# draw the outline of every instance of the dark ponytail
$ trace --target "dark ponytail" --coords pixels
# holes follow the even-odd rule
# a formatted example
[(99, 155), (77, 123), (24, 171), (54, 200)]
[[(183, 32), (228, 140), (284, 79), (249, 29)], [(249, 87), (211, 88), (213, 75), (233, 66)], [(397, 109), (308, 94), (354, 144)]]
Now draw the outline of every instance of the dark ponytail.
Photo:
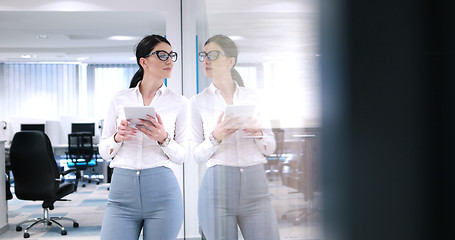
[(150, 35), (145, 37), (137, 44), (136, 49), (136, 57), (139, 68), (138, 70), (132, 78), (130, 84), (129, 88), (133, 88), (137, 86), (139, 82), (143, 79), (144, 70), (140, 64), (140, 59), (150, 53), (155, 47), (158, 43), (164, 42), (168, 44), (171, 46), (170, 42), (165, 38), (159, 35)]
[[(211, 42), (218, 44), (228, 57), (232, 57), (236, 59), (235, 60), (234, 67), (237, 62), (238, 53), (238, 49), (234, 41), (229, 38), (229, 37), (222, 35), (214, 35), (205, 42), (204, 46)], [(244, 87), (244, 83), (242, 78), (238, 72), (233, 67), (231, 70), (231, 75), (233, 80), (236, 81), (239, 86)]]
[(237, 83), (240, 87), (244, 87), (245, 86), (242, 78), (239, 73), (238, 73), (236, 69), (232, 68), (231, 71), (231, 75), (233, 80), (237, 82)]
[(140, 67), (132, 78), (132, 80), (131, 80), (129, 88), (133, 88), (137, 86), (140, 80), (141, 81), (143, 77), (143, 69), (140, 65)]

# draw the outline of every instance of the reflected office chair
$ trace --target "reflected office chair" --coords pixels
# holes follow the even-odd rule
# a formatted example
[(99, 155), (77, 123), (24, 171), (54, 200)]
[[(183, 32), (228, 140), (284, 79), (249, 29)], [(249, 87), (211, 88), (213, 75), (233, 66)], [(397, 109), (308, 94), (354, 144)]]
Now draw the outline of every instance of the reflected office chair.
[(273, 129), (272, 129), (274, 136), (276, 145), (275, 150), (273, 154), (269, 156), (266, 156), (267, 161), (266, 165), (266, 169), (265, 171), (267, 178), (271, 181), (273, 180), (274, 176), (279, 176), (280, 172), (279, 171), (279, 167), (281, 164), (282, 158), (284, 155), (284, 130), (280, 128), (275, 128)]
[(45, 227), (55, 224), (61, 229), (61, 235), (66, 235), (68, 231), (56, 220), (67, 220), (73, 222), (73, 227), (78, 227), (79, 225), (75, 219), (64, 217), (49, 217), (49, 210), (54, 210), (54, 202), (59, 201), (67, 201), (63, 197), (76, 191), (76, 184), (67, 182), (62, 183), (61, 178), (69, 172), (60, 173), (59, 168), (55, 160), (50, 140), (44, 132), (36, 131), (20, 131), (14, 135), (10, 149), (11, 166), (14, 179), (14, 184), (15, 194), (17, 198), (23, 200), (42, 201), (43, 217), (30, 219), (21, 222), (16, 225), (16, 231), (22, 231), (22, 223), (33, 222), (24, 230), (24, 238), (30, 238), (29, 229), (38, 224), (43, 223)]
[(306, 220), (311, 216), (320, 214), (321, 209), (314, 206), (315, 193), (317, 181), (316, 182), (317, 176), (317, 148), (316, 135), (308, 135), (302, 143), (303, 145), (303, 154), (297, 154), (296, 158), (281, 165), (280, 170), (282, 183), (284, 185), (296, 190), (296, 191), (290, 193), (299, 193), (303, 194), (304, 200), (308, 202), (308, 207), (291, 209), (282, 214), (282, 219), (286, 219), (292, 212), (297, 212), (297, 215), (294, 219), (294, 225), (298, 225), (302, 220)]
[[(72, 133), (68, 134), (68, 150), (66, 153), (67, 163), (69, 168), (76, 170), (76, 184), (81, 180), (87, 180), (89, 183), (94, 180), (97, 184), (101, 183), (99, 179), (89, 177), (85, 177), (84, 172), (86, 170), (93, 170), (94, 167), (96, 167), (97, 163), (95, 148), (93, 146), (93, 139), (91, 133), (77, 132), (79, 133)], [(82, 184), (82, 187), (85, 187), (85, 184)]]

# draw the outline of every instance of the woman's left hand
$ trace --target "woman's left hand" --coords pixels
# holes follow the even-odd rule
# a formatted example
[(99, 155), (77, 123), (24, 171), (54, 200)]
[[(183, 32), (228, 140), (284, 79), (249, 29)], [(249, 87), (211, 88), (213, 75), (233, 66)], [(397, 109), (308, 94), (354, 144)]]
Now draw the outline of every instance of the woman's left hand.
[(142, 132), (148, 137), (153, 140), (155, 140), (161, 143), (166, 139), (168, 133), (165, 131), (163, 123), (161, 118), (159, 114), (157, 112), (156, 115), (156, 120), (155, 118), (148, 115), (146, 120), (144, 119), (139, 119), (139, 122), (144, 126), (138, 125), (135, 127)]
[(243, 128), (243, 132), (250, 136), (255, 136), (262, 137), (263, 135), (263, 133), (256, 119), (251, 119), (247, 125)]

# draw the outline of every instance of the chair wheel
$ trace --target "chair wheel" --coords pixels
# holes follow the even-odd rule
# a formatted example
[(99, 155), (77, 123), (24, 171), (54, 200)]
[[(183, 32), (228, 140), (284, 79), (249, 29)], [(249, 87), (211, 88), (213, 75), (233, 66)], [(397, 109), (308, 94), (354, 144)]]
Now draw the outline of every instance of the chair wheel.
[(20, 226), (16, 226), (16, 231), (20, 232), (21, 230), (22, 232), (22, 227)]
[(24, 238), (29, 238), (30, 236), (30, 234), (28, 233), (24, 233), (23, 237), (24, 235)]
[(62, 230), (61, 233), (61, 235), (67, 235), (67, 231), (66, 230)]
[(73, 226), (75, 228), (79, 227), (79, 225), (76, 221), (75, 223), (74, 221)]
[(97, 182), (96, 185), (99, 185), (100, 183), (101, 182)]
[(86, 185), (84, 184), (82, 184), (82, 187), (86, 187)]
[(52, 224), (52, 222), (48, 221), (47, 224), (49, 226), (53, 225)]

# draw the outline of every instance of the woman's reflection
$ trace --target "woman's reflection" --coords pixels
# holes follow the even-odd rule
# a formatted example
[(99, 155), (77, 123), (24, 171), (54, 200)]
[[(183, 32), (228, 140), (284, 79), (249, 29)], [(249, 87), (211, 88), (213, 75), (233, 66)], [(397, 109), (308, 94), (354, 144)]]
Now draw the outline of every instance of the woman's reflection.
[(235, 112), (229, 115), (225, 114), (225, 110), (228, 105), (254, 105), (258, 103), (258, 97), (255, 90), (244, 88), (240, 76), (234, 68), (237, 61), (238, 50), (235, 43), (228, 37), (221, 35), (216, 35), (207, 40), (198, 58), (202, 63), (206, 77), (212, 79), (211, 85), (190, 100), (192, 116), (192, 128), (196, 141), (195, 146), (191, 151), (195, 160), (199, 163), (207, 164), (208, 168), (203, 178), (199, 196), (198, 211), (200, 223), (204, 234), (208, 240), (238, 239), (238, 226), (245, 239), (275, 240), (279, 238), (276, 216), (272, 207), (263, 166), (266, 161), (264, 155), (271, 155), (276, 147), (272, 131), (268, 128), (264, 128), (263, 120), (258, 113), (254, 118), (237, 117)]

